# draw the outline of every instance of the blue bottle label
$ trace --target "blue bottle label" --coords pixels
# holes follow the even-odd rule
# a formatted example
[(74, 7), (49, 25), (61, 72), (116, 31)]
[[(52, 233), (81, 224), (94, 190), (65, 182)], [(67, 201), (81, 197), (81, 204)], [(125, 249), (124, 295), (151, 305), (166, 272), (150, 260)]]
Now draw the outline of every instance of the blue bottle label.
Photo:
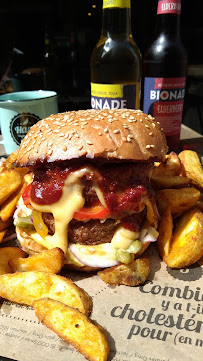
[(163, 128), (166, 136), (174, 135), (180, 132), (180, 129), (182, 118), (183, 105), (185, 92), (185, 85), (186, 79), (185, 77), (175, 78), (160, 78), (146, 77), (144, 80), (144, 90), (143, 109), (143, 113), (150, 114), (155, 117), (156, 121), (159, 121)]

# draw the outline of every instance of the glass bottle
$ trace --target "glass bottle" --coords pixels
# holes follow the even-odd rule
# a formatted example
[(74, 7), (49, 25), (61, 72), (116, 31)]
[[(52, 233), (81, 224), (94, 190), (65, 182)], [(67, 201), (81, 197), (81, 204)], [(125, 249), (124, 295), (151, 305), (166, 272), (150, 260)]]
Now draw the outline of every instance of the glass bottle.
[(103, 0), (102, 30), (100, 38), (93, 51), (91, 57), (91, 107), (97, 109), (129, 108), (138, 109), (140, 106), (140, 87), (141, 65), (141, 55), (138, 47), (133, 39), (131, 29), (131, 5), (130, 0)]
[(141, 108), (145, 113), (153, 115), (156, 120), (160, 122), (164, 130), (166, 136), (169, 149), (174, 150), (178, 149), (180, 136), (185, 89), (187, 66), (187, 55), (181, 40), (180, 33), (181, 0), (158, 0), (156, 24), (154, 37), (152, 42), (145, 54), (143, 58), (142, 90), (141, 93)]

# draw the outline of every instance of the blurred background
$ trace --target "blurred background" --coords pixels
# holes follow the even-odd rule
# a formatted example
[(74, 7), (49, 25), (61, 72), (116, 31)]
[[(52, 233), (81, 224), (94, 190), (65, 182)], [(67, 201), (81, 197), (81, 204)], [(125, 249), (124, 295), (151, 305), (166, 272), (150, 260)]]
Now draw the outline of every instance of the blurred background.
[[(0, 93), (11, 92), (22, 86), (22, 90), (39, 89), (57, 90), (59, 96), (59, 111), (74, 110), (90, 108), (90, 58), (93, 48), (100, 37), (102, 14), (102, 0), (28, 0), (6, 0), (0, 0), (0, 24), (1, 28), (0, 47)], [(200, 0), (187, 1), (182, 0), (181, 29), (181, 37), (188, 54), (188, 68), (186, 94), (184, 104), (183, 123), (203, 135), (203, 14)], [(143, 55), (152, 38), (156, 16), (157, 0), (131, 0), (132, 9), (131, 14), (132, 30), (134, 39)]]

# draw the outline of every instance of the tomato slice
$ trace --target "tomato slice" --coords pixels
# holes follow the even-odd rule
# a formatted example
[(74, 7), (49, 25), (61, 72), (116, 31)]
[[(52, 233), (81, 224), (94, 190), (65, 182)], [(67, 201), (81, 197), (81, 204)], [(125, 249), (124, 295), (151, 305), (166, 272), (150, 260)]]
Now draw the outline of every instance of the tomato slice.
[(75, 212), (73, 216), (74, 219), (81, 221), (89, 219), (105, 219), (108, 215), (109, 217), (110, 212), (108, 209), (101, 205), (97, 205), (90, 208), (83, 207), (78, 211)]
[(22, 195), (23, 201), (25, 205), (30, 205), (30, 197), (31, 183), (25, 188), (25, 189)]

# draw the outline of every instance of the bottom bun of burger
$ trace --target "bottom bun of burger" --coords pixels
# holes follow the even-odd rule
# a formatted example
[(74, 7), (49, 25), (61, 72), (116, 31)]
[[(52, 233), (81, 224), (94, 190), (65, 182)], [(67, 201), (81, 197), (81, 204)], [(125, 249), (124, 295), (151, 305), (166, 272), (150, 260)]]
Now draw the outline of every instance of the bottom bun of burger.
[[(16, 232), (17, 238), (19, 245), (25, 252), (31, 256), (35, 255), (47, 250), (48, 249), (44, 247), (34, 240), (27, 230), (25, 231), (23, 228), (16, 226)], [(70, 269), (79, 271), (88, 272), (96, 271), (101, 269), (101, 267), (92, 267), (85, 265), (79, 264), (80, 262), (75, 261), (74, 257), (69, 253), (68, 254), (70, 257), (70, 259), (66, 259), (65, 266), (66, 267)]]
[(34, 255), (46, 250), (46, 248), (42, 246), (33, 239), (23, 228), (16, 226), (16, 233), (18, 242), (20, 246), (24, 251), (30, 255)]
[[(97, 271), (108, 267), (112, 267), (117, 265), (121, 263), (110, 257), (112, 250), (111, 243), (106, 243), (98, 245), (84, 245), (76, 243), (70, 243), (68, 249), (67, 255), (66, 256), (65, 267), (73, 270), (77, 270), (87, 272)], [(25, 231), (23, 228), (16, 226), (16, 233), (18, 242), (21, 248), (27, 253), (32, 256), (40, 253), (48, 249), (44, 247), (35, 240), (34, 241), (33, 237), (39, 238), (38, 235), (34, 235), (32, 231), (30, 235), (28, 230)], [(142, 243), (142, 247), (140, 251), (136, 253), (135, 258), (139, 258), (149, 246), (150, 242)], [(92, 260), (92, 254), (96, 249), (95, 255)]]

